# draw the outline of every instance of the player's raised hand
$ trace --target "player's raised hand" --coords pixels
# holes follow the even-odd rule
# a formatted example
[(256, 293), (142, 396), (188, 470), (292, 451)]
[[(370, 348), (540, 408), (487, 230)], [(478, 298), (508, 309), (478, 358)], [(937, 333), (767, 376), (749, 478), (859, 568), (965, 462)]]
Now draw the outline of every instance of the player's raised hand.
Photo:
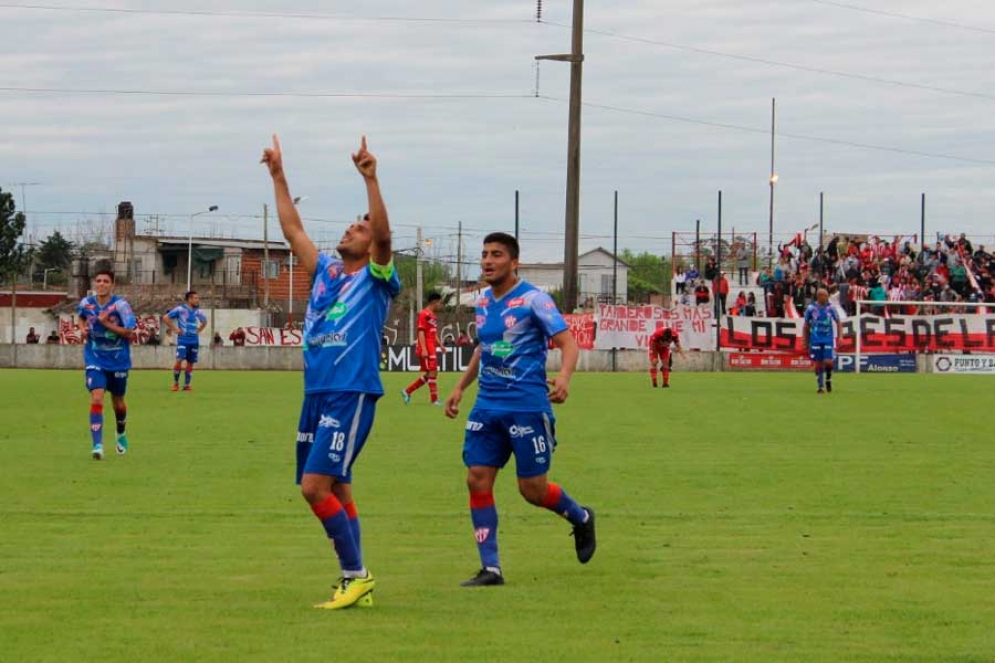
[(567, 400), (569, 393), (569, 379), (559, 376), (554, 379), (547, 379), (547, 383), (551, 388), (549, 394), (550, 401), (553, 403), (562, 403)]
[(457, 417), (459, 413), (459, 404), (463, 394), (462, 390), (457, 387), (451, 393), (445, 402), (445, 416), (452, 419)]
[(364, 178), (368, 179), (372, 179), (376, 178), (376, 173), (377, 161), (374, 155), (368, 151), (367, 146), (366, 137), (362, 136), (360, 148), (358, 152), (351, 155), (353, 161), (357, 169)]
[(275, 133), (272, 138), (273, 146), (269, 148), (265, 148), (260, 162), (266, 165), (272, 178), (283, 173), (282, 156), (282, 152), (278, 137)]

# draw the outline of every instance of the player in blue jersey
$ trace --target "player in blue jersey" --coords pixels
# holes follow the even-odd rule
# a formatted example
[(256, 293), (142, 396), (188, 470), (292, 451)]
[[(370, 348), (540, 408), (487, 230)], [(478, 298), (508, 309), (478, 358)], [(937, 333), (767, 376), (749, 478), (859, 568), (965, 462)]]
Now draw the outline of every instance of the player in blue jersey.
[(832, 373), (836, 338), (840, 338), (842, 333), (840, 318), (836, 310), (829, 302), (829, 297), (827, 289), (818, 289), (815, 301), (806, 308), (802, 333), (803, 341), (814, 366), (818, 387), (817, 393), (832, 392)]
[(101, 269), (96, 274), (93, 281), (94, 294), (83, 298), (78, 306), (78, 326), (84, 348), (85, 376), (86, 386), (91, 395), (90, 414), (90, 426), (92, 442), (92, 457), (96, 460), (103, 460), (103, 405), (105, 392), (110, 391), (116, 422), (116, 453), (125, 454), (128, 449), (128, 441), (125, 433), (127, 410), (125, 395), (127, 387), (128, 372), (131, 367), (130, 350), (130, 336), (137, 323), (131, 307), (126, 300), (114, 294), (114, 273), (109, 269)]
[(265, 150), (262, 158), (273, 179), (281, 228), (301, 266), (312, 276), (312, 287), (304, 326), (304, 373), (305, 395), (297, 433), (297, 480), (304, 498), (320, 521), (338, 557), (342, 573), (330, 600), (314, 607), (332, 609), (372, 605), (373, 577), (363, 565), (358, 514), (352, 494), (352, 467), (363, 448), (372, 427), (376, 402), (384, 394), (379, 374), (381, 335), (390, 304), (400, 291), (400, 281), (392, 260), (391, 237), (387, 211), (379, 189), (376, 158), (368, 151), (365, 136), (353, 160), (366, 185), (369, 211), (363, 220), (348, 226), (337, 247), (341, 260), (319, 252), (306, 233), (289, 192), (278, 138), (273, 136), (273, 147)]
[[(595, 513), (590, 507), (582, 507), (561, 488), (547, 479), (555, 444), (555, 420), (550, 403), (565, 403), (579, 353), (577, 343), (551, 297), (517, 277), (519, 249), (517, 239), (504, 233), (493, 233), (485, 237), (481, 261), (482, 278), (491, 287), (482, 294), (476, 305), (476, 322), (479, 344), (467, 369), (446, 402), (446, 416), (456, 418), (463, 392), (479, 376), (478, 396), (467, 422), (462, 456), (468, 472), (471, 518), (482, 566), (475, 576), (461, 584), (468, 587), (504, 584), (497, 544), (498, 517), (493, 495), (496, 476), (514, 453), (520, 494), (530, 503), (553, 511), (572, 523), (577, 557), (581, 563), (587, 563), (595, 552)], [(556, 379), (547, 381), (545, 366), (549, 341), (562, 352), (562, 367)]]
[(191, 290), (184, 294), (185, 303), (174, 308), (162, 316), (163, 321), (177, 337), (176, 356), (173, 371), (174, 383), (171, 390), (175, 392), (179, 390), (179, 378), (183, 363), (186, 362), (184, 391), (192, 391), (191, 383), (194, 366), (198, 362), (199, 342), (199, 335), (207, 324), (207, 318), (199, 306), (200, 302), (198, 293)]

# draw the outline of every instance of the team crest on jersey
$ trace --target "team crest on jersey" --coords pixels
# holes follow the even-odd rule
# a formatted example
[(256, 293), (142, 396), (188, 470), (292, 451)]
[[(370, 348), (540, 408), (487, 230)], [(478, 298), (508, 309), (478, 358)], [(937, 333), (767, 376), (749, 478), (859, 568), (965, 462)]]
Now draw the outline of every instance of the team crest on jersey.
[(327, 273), (329, 277), (333, 279), (337, 277), (342, 271), (342, 263), (333, 263), (327, 268)]
[(478, 329), (482, 327), (486, 324), (486, 315), (477, 315), (475, 318), (475, 325)]
[(518, 322), (517, 318), (513, 315), (509, 314), (503, 318), (506, 328), (510, 329), (514, 327)]
[(475, 529), (475, 538), (478, 543), (484, 543), (488, 539), (491, 529), (485, 527), (481, 527)]

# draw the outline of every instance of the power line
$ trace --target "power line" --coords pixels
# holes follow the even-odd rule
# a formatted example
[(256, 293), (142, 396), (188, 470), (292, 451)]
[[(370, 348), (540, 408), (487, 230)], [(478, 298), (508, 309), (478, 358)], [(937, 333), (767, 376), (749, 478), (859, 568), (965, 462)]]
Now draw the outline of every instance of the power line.
[[(995, 100), (995, 95), (974, 91), (928, 85), (858, 73), (840, 71), (768, 59), (752, 56), (731, 53), (682, 44), (632, 36), (604, 30), (584, 29), (586, 33), (627, 41), (665, 47), (678, 50), (728, 59), (784, 68), (809, 73), (852, 79), (872, 83), (958, 96)], [(570, 28), (566, 24), (551, 22), (543, 22), (543, 24), (562, 28)]]
[(60, 94), (77, 94), (153, 96), (222, 97), (273, 97), (296, 98), (368, 98), (391, 99), (458, 100), (463, 99), (498, 99), (533, 98), (535, 94), (504, 93), (377, 93), (297, 92), (270, 92), (174, 90), (87, 88), (52, 88), (0, 86), (0, 92), (35, 94), (55, 93)]
[[(782, 132), (777, 132), (779, 137), (838, 145), (885, 152), (987, 165), (995, 165), (995, 160), (967, 157), (887, 146), (856, 142), (838, 139)], [(588, 102), (583, 102), (584, 106), (597, 109), (633, 115), (663, 119), (673, 121), (759, 134), (770, 134), (769, 128), (762, 128), (710, 121), (649, 111)], [(566, 99), (544, 95), (537, 98), (566, 103)]]
[(957, 22), (916, 16), (902, 13), (868, 8), (846, 3), (838, 2), (831, 0), (810, 0), (816, 3), (843, 9), (917, 22), (918, 22), (971, 31), (991, 34), (995, 34), (995, 29), (985, 28)]
[(466, 24), (531, 24), (535, 22), (530, 19), (458, 18), (446, 17), (376, 16), (363, 16), (309, 12), (233, 11), (149, 9), (101, 7), (87, 7), (14, 3), (0, 3), (1, 9), (18, 9), (57, 12), (127, 14), (138, 15), (158, 15), (221, 18), (275, 18), (319, 20), (376, 22), (433, 23)]

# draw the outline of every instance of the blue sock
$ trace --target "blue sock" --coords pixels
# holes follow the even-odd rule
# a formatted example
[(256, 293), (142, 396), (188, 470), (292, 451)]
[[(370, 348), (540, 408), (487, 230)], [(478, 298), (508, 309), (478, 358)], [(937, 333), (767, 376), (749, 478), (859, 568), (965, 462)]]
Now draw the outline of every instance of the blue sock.
[(192, 368), (188, 368), (185, 372), (185, 386), (189, 386), (191, 382), (192, 378)]
[(102, 445), (103, 419), (103, 404), (91, 404), (90, 411), (90, 427), (93, 446)]
[(824, 370), (821, 366), (816, 369), (817, 382), (819, 390), (824, 388)]
[(483, 492), (470, 494), (471, 519), (475, 532), (475, 537), (481, 562), (483, 568), (500, 568), (497, 537), (498, 517), (492, 491)]
[(357, 509), (354, 502), (350, 502), (343, 506), (348, 519), (348, 522), (361, 567), (362, 565), (361, 530)]
[(361, 572), (363, 568), (358, 549), (353, 538), (348, 518), (339, 500), (333, 495), (329, 495), (320, 503), (311, 505), (312, 510), (321, 522), (328, 537), (332, 542), (343, 572), (347, 574)]
[(579, 525), (585, 523), (588, 516), (586, 510), (575, 501), (563, 490), (557, 484), (549, 483), (546, 497), (543, 503), (544, 507), (559, 514), (575, 525)]

